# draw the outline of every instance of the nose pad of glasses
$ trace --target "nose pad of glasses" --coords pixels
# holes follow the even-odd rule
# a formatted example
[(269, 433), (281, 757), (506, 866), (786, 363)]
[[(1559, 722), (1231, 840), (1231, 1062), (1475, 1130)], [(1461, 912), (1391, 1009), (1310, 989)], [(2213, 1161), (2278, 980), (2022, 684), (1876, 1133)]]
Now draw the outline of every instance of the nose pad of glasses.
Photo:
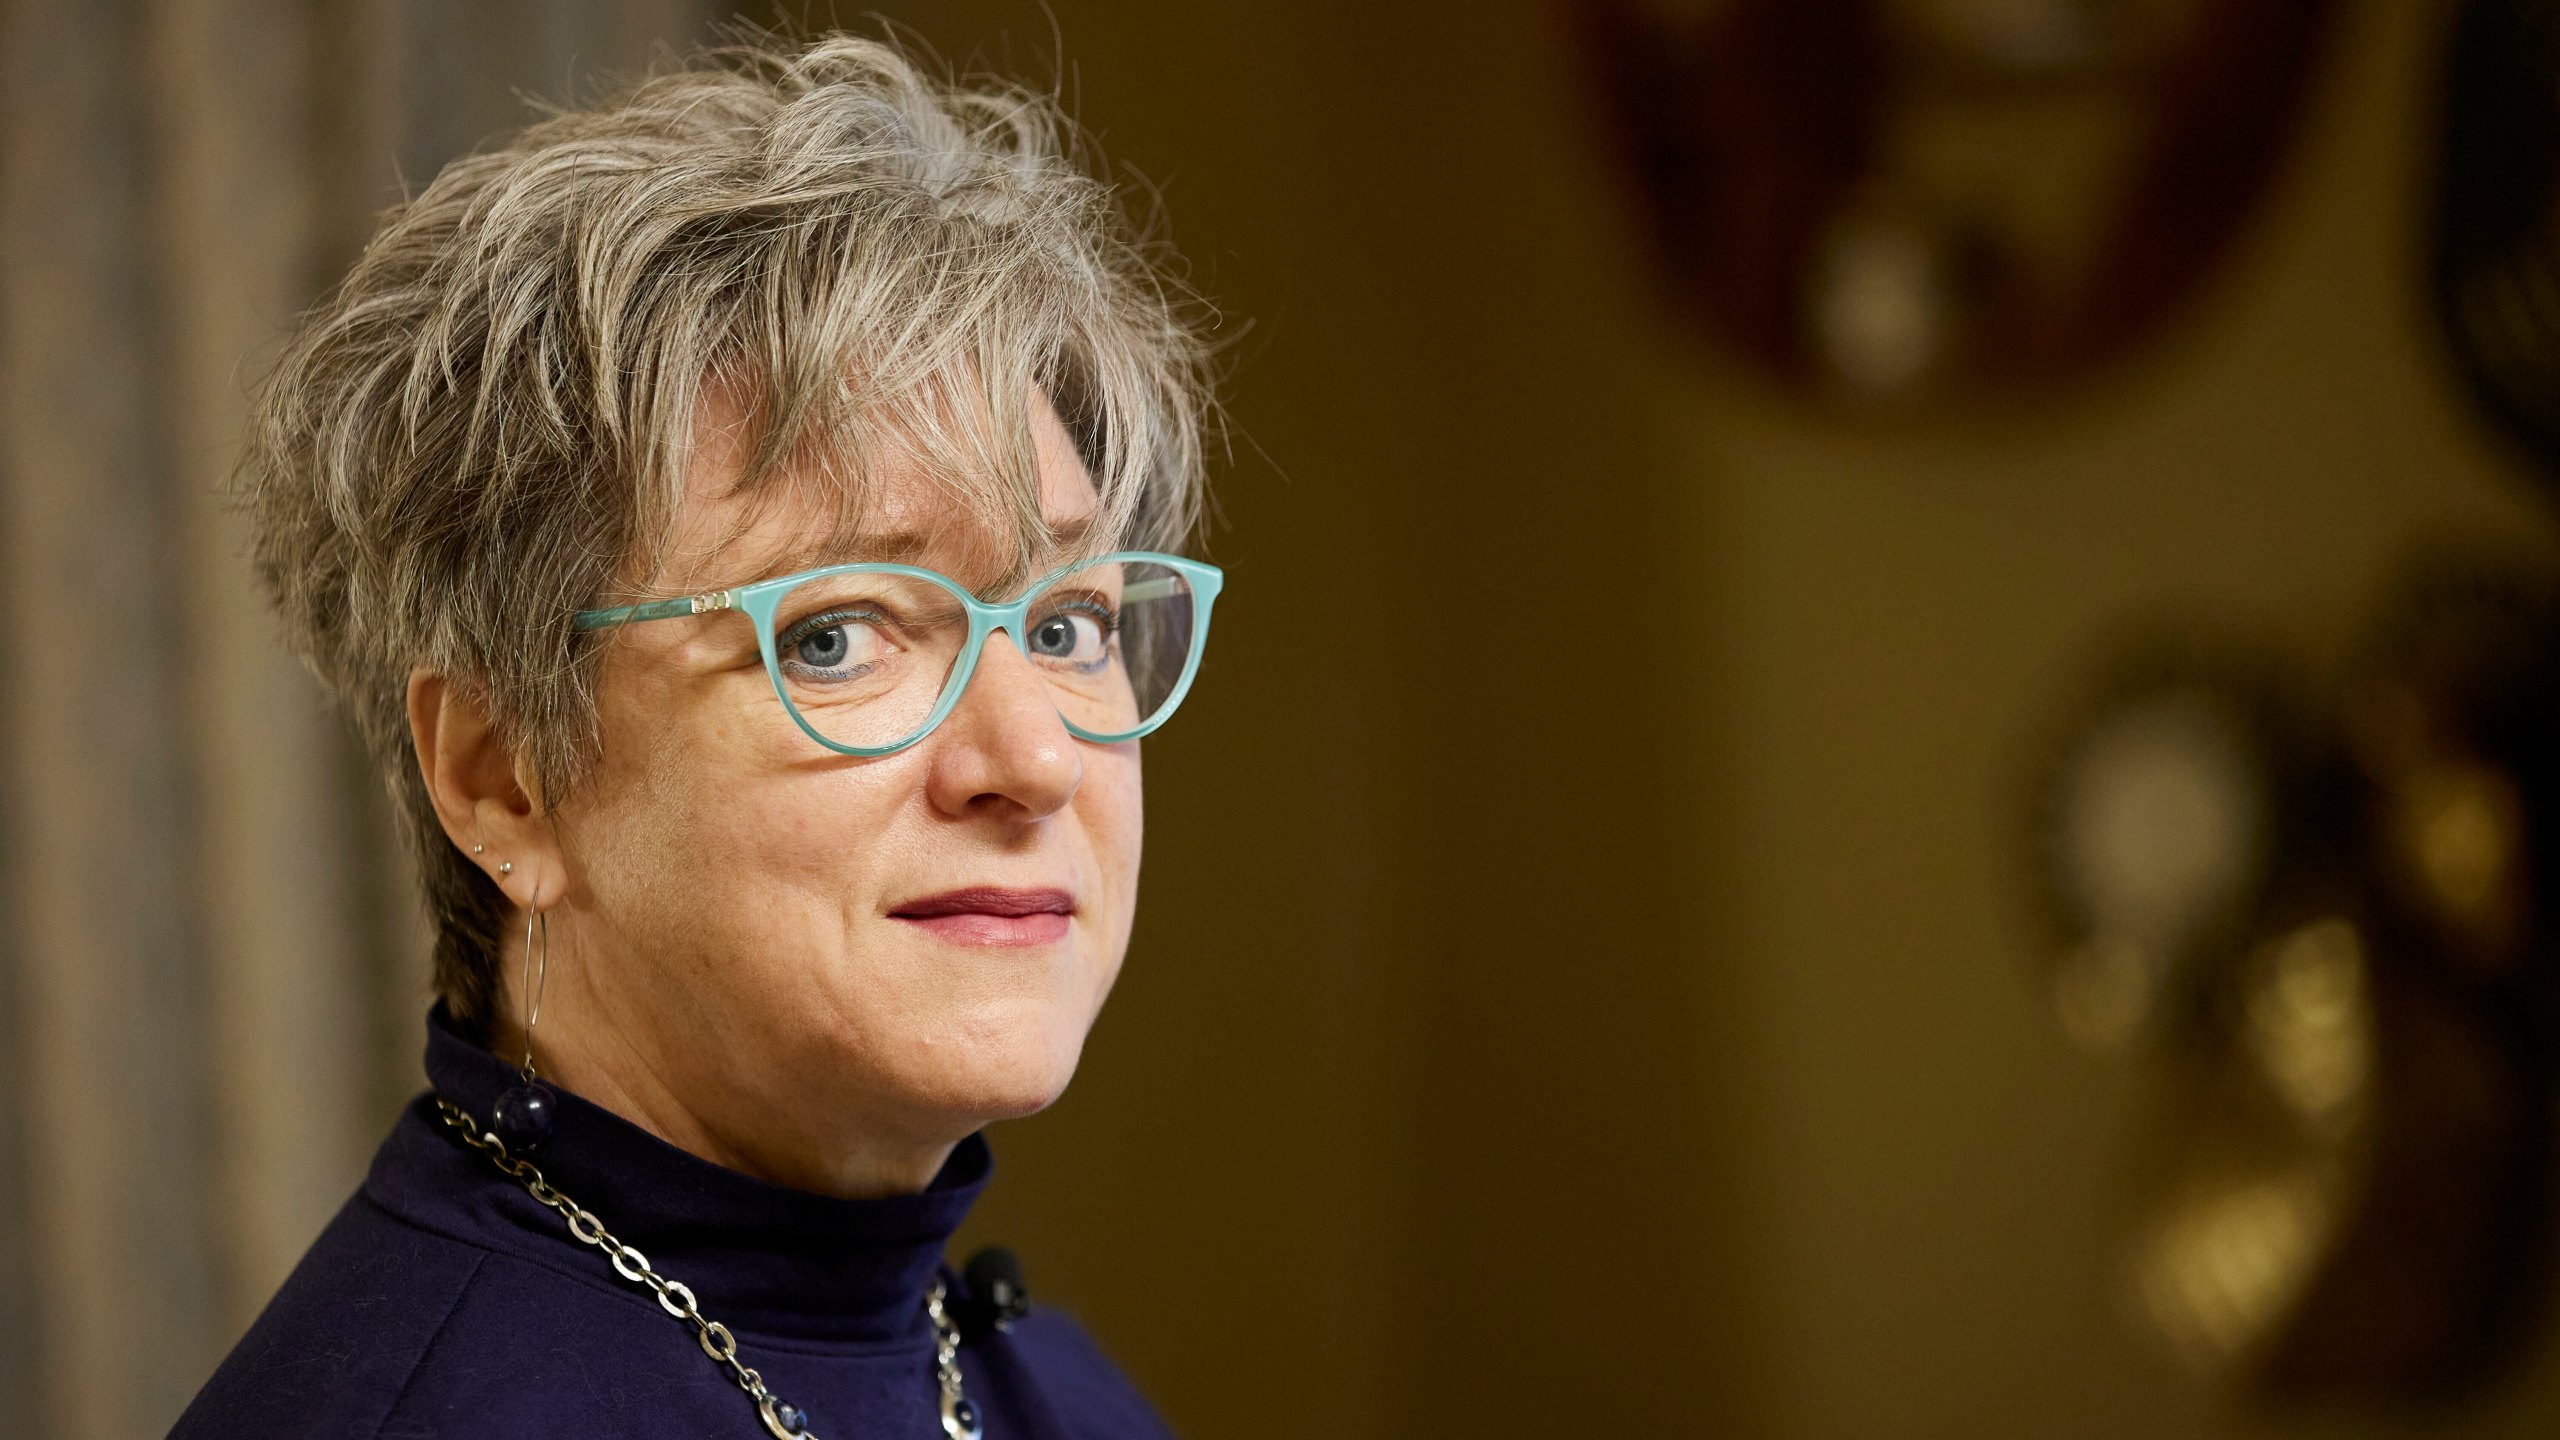
[(963, 695), (955, 698), (954, 705), (966, 700), (965, 689), (977, 686), (985, 667), (988, 649), (995, 644), (999, 636), (1009, 641), (1015, 657), (1028, 668), (1033, 679), (1041, 682), (1039, 688), (1051, 711), (1057, 714), (1063, 724), (1065, 716), (1049, 686), (1029, 660), (1027, 648), (1012, 626), (1000, 623), (991, 627), (970, 661), (969, 671)]

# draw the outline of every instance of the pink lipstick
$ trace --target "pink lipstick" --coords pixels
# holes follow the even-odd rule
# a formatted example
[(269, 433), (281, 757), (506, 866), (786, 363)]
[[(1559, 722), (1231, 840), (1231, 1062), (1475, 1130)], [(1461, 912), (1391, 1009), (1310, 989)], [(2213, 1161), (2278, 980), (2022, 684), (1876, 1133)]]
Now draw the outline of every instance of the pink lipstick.
[(1052, 943), (1066, 936), (1076, 903), (1070, 893), (1056, 889), (1019, 889), (985, 886), (955, 890), (901, 903), (889, 913), (892, 918), (918, 927), (954, 944), (996, 947), (1021, 947)]

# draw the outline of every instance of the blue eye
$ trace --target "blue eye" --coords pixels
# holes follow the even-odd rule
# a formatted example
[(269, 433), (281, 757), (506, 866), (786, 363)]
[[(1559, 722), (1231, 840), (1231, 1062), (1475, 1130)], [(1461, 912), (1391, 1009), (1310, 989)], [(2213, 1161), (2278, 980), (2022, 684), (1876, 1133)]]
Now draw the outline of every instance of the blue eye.
[(1114, 629), (1113, 617), (1106, 607), (1084, 601), (1058, 610), (1031, 622), (1024, 640), (1025, 652), (1033, 658), (1087, 671), (1100, 668), (1110, 660), (1109, 642)]
[(795, 646), (795, 655), (800, 662), (818, 668), (832, 668), (842, 663), (851, 646), (843, 626), (833, 626), (803, 636)]
[(811, 617), (792, 626), (778, 645), (785, 667), (795, 674), (820, 681), (857, 679), (869, 674), (891, 650), (875, 614), (835, 612)]

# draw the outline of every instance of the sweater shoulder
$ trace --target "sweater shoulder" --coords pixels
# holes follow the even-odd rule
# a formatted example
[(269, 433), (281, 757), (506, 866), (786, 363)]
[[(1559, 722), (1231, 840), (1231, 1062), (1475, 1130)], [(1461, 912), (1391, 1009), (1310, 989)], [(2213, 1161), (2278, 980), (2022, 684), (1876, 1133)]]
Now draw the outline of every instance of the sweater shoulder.
[(1067, 1312), (1045, 1304), (1035, 1306), (1005, 1337), (1031, 1382), (1074, 1440), (1171, 1440), (1172, 1433), (1152, 1406), (1084, 1328)]
[(377, 1435), (486, 1257), (475, 1247), (401, 1223), (359, 1192), (339, 1211), (177, 1422), (169, 1440), (294, 1440)]

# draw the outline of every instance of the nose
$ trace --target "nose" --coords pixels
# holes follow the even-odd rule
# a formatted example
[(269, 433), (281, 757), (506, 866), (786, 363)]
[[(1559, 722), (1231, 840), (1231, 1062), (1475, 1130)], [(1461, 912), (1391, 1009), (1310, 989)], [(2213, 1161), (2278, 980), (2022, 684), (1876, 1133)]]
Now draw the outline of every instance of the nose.
[(1046, 682), (1007, 631), (989, 635), (961, 698), (935, 734), (928, 796), (937, 809), (954, 816), (1003, 812), (1019, 819), (1038, 819), (1062, 810), (1074, 797), (1082, 779), (1083, 754), (1059, 714)]

